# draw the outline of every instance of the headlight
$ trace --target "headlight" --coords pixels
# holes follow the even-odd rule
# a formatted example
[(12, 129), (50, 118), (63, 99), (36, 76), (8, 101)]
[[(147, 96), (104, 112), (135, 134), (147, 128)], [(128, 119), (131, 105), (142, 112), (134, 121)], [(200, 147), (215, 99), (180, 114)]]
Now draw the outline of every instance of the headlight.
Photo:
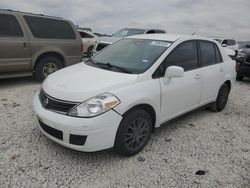
[(68, 115), (76, 117), (91, 117), (96, 116), (108, 111), (116, 106), (120, 103), (120, 100), (115, 96), (109, 93), (103, 93), (105, 94), (101, 94), (89, 99), (86, 101), (77, 106), (71, 111), (68, 114)]

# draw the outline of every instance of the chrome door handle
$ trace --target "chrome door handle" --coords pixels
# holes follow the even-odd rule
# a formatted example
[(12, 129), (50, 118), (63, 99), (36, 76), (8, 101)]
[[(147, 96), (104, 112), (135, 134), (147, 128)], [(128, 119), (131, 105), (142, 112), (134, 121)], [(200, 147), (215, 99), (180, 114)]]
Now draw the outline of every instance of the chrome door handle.
[(200, 79), (201, 78), (200, 74), (196, 74), (195, 77), (195, 79)]
[(224, 68), (222, 67), (220, 67), (219, 71), (222, 72), (224, 71)]

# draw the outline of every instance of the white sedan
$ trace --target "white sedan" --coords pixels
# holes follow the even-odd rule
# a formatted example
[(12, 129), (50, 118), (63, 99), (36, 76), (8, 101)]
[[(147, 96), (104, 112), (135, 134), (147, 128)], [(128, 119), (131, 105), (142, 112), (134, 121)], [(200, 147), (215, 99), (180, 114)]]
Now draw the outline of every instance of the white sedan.
[(85, 62), (63, 69), (52, 74), (45, 80), (40, 91), (35, 95), (33, 103), (35, 112), (38, 118), (38, 126), (45, 135), (57, 143), (76, 150), (90, 152), (112, 148), (119, 153), (127, 156), (134, 155), (144, 148), (154, 130), (165, 122), (207, 104), (214, 111), (222, 111), (226, 105), (231, 88), (236, 76), (235, 69), (235, 62), (231, 60), (219, 44), (212, 40), (203, 37), (163, 34), (155, 34), (153, 35), (142, 35), (132, 36), (118, 41)]

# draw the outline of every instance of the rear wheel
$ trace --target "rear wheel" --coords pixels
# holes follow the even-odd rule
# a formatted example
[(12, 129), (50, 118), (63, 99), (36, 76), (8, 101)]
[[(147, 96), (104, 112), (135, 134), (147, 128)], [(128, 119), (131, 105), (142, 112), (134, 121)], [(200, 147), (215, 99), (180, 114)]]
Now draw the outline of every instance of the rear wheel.
[(116, 152), (122, 154), (120, 155), (129, 156), (134, 155), (136, 154), (144, 148), (148, 141), (150, 137), (152, 130), (152, 121), (151, 116), (144, 110), (140, 109), (136, 109), (127, 113), (124, 117), (119, 126), (116, 137), (115, 144), (115, 148)]
[(90, 46), (87, 51), (87, 56), (88, 58), (93, 56), (93, 48), (95, 47), (91, 46)]
[(46, 56), (40, 59), (39, 59), (37, 63), (34, 71), (35, 77), (36, 77), (38, 81), (43, 81), (48, 75), (53, 73), (62, 68), (63, 68), (63, 63), (55, 56)]
[(227, 103), (229, 94), (230, 92), (230, 88), (225, 82), (221, 87), (218, 93), (218, 94), (217, 98), (215, 102), (211, 104), (210, 109), (213, 111), (218, 112), (222, 111), (225, 107)]

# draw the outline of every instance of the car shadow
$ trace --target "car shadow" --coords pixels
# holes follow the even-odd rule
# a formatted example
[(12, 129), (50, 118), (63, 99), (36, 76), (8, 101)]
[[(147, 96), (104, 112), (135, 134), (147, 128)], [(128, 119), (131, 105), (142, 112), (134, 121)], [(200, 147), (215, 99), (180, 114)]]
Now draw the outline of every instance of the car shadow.
[(34, 77), (22, 77), (20, 78), (12, 78), (0, 79), (0, 89), (3, 88), (9, 88), (18, 86), (22, 85), (20, 86), (27, 85), (34, 85), (41, 84), (41, 83), (37, 81)]

